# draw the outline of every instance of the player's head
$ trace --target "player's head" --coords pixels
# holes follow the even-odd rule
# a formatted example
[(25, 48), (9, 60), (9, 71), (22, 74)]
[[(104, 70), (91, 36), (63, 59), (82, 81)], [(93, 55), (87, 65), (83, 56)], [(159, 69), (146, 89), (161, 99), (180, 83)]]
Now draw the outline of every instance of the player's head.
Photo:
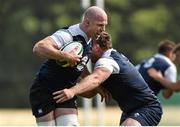
[(83, 31), (87, 34), (89, 38), (94, 37), (98, 35), (103, 31), (105, 30), (105, 26), (107, 25), (108, 21), (106, 12), (102, 9), (96, 6), (92, 6), (90, 7), (85, 11), (83, 15), (83, 19), (81, 24), (80, 26)]
[(106, 32), (104, 31), (100, 33), (101, 34), (97, 36), (99, 37), (93, 38), (92, 55), (91, 53), (92, 57), (91, 58), (93, 63), (97, 61), (103, 54), (105, 51), (111, 48), (112, 48), (112, 43), (111, 36)]
[(173, 49), (174, 49), (176, 45), (173, 41), (168, 40), (164, 40), (159, 43), (158, 51), (161, 55), (162, 54), (166, 56), (173, 61), (175, 60), (175, 54), (173, 53)]
[(179, 42), (173, 50), (173, 53), (177, 55), (176, 56), (175, 62), (176, 64), (180, 64), (180, 44)]

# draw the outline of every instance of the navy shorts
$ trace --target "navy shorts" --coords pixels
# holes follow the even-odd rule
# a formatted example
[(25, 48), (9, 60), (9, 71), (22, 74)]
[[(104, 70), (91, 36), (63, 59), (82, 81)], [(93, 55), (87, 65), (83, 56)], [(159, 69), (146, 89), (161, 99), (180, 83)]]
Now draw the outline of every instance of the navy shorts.
[(72, 99), (62, 103), (58, 103), (58, 105), (53, 98), (53, 96), (52, 94), (55, 90), (52, 89), (45, 84), (44, 84), (37, 79), (36, 78), (33, 84), (30, 89), (30, 102), (33, 114), (36, 118), (43, 116), (56, 109), (57, 108), (77, 108), (76, 97), (75, 97)]
[(143, 107), (133, 111), (134, 112), (129, 113), (125, 113), (123, 112), (121, 117), (120, 124), (121, 125), (127, 118), (131, 118), (136, 120), (143, 126), (157, 126), (159, 123), (161, 119), (162, 113), (162, 108), (160, 104), (161, 103), (155, 103), (157, 104), (153, 104), (148, 106)]

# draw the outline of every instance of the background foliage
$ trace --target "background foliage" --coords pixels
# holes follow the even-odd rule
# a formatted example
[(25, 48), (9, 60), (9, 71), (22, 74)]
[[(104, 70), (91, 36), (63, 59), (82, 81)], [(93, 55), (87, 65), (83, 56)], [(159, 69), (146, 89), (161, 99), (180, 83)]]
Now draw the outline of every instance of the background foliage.
[[(0, 0), (0, 94), (1, 92), (0, 101), (0, 107), (29, 107), (29, 100), (28, 96), (31, 83), (35, 74), (39, 68), (43, 60), (32, 54), (33, 45), (39, 40), (51, 34), (65, 25), (69, 25), (80, 22), (80, 19), (83, 12), (80, 2), (80, 0), (30, 0), (9, 0)], [(119, 51), (123, 52), (135, 65), (144, 58), (149, 57), (156, 52), (157, 46), (160, 41), (164, 39), (168, 39), (179, 43), (180, 37), (179, 35), (180, 31), (180, 27), (179, 23), (180, 15), (180, 0), (109, 0), (105, 0), (105, 10), (108, 14), (109, 18), (109, 23), (106, 30), (112, 35), (114, 47)], [(179, 94), (174, 95), (177, 104), (180, 104), (177, 100)], [(95, 2), (92, 0), (91, 2), (92, 6)]]

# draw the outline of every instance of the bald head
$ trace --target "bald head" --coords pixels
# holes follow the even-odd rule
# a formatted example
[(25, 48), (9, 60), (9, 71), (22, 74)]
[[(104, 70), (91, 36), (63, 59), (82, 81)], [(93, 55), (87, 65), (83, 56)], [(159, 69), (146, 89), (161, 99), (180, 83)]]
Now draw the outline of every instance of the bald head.
[(105, 30), (105, 27), (108, 23), (107, 15), (105, 11), (102, 9), (96, 6), (92, 6), (90, 7), (85, 11), (83, 15), (83, 19), (81, 23), (80, 22), (80, 26), (81, 30), (85, 32), (89, 38), (94, 37), (95, 37), (101, 33), (101, 32)]
[(105, 11), (99, 7), (95, 6), (92, 6), (90, 7), (85, 11), (83, 16), (85, 20), (86, 18), (90, 19), (92, 19), (95, 20), (93, 19), (98, 20), (102, 20), (107, 19), (107, 15)]

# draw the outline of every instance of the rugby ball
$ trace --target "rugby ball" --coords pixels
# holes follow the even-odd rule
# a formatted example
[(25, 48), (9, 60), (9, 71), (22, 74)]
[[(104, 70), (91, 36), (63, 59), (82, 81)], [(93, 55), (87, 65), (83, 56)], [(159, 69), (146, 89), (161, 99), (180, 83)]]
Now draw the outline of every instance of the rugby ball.
[[(82, 56), (83, 52), (83, 44), (82, 46), (81, 42), (77, 41), (74, 41), (70, 42), (66, 44), (63, 46), (62, 47), (60, 50), (66, 52), (71, 53), (69, 52), (74, 51), (74, 53), (80, 56)], [(63, 60), (57, 60), (57, 64), (62, 66), (63, 67), (68, 67), (69, 65), (67, 61)]]

